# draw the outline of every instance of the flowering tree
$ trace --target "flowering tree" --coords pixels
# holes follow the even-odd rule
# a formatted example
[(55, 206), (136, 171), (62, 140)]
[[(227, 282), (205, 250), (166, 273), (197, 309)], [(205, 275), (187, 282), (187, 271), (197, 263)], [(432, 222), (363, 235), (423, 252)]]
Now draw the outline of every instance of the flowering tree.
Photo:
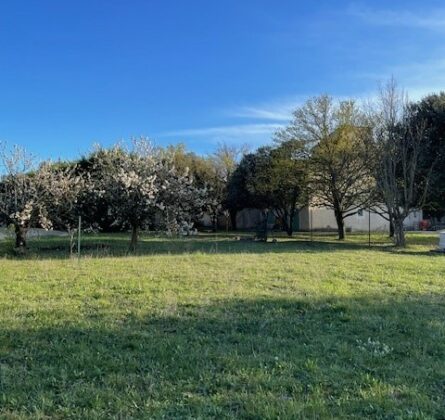
[(8, 225), (13, 225), (15, 233), (15, 248), (23, 251), (26, 247), (26, 236), (30, 227), (39, 225), (45, 228), (49, 227), (50, 223), (45, 213), (43, 204), (39, 195), (39, 178), (36, 174), (36, 167), (35, 160), (23, 147), (15, 146), (9, 150), (4, 143), (0, 149), (0, 162), (2, 166), (0, 185), (0, 219)]
[(96, 178), (95, 188), (98, 195), (106, 200), (109, 205), (110, 215), (115, 218), (115, 223), (131, 228), (130, 250), (134, 250), (137, 245), (139, 232), (153, 217), (156, 209), (158, 186), (156, 182), (157, 163), (153, 153), (149, 148), (144, 149), (140, 143), (133, 143), (133, 147), (130, 151), (122, 146), (116, 146), (110, 149), (98, 149), (95, 153), (94, 163), (96, 172), (101, 174), (101, 178)]
[(158, 172), (157, 181), (159, 190), (158, 199), (158, 206), (162, 211), (163, 226), (169, 235), (176, 234), (191, 235), (194, 231), (194, 220), (202, 216), (204, 209), (208, 208), (211, 199), (207, 188), (200, 188), (195, 185), (192, 177), (188, 169), (183, 172), (177, 170), (174, 166), (170, 166), (167, 162), (163, 162), (158, 167)]
[(56, 227), (67, 231), (70, 238), (70, 254), (74, 246), (74, 237), (78, 227), (78, 218), (80, 210), (80, 196), (87, 186), (87, 180), (83, 177), (77, 174), (75, 165), (63, 166), (54, 165), (49, 162), (45, 162), (39, 169), (36, 174), (38, 181), (38, 189), (40, 201), (43, 205), (43, 211), (48, 221), (48, 227)]

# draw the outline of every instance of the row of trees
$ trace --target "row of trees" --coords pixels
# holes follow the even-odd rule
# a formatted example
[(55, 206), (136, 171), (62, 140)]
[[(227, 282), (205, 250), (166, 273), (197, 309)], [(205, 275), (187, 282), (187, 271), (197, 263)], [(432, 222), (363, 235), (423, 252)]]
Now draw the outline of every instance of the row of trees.
[(189, 169), (176, 166), (174, 154), (170, 150), (156, 149), (145, 139), (133, 142), (131, 149), (120, 145), (109, 149), (97, 148), (94, 152), (77, 162), (42, 163), (37, 165), (25, 150), (19, 147), (9, 150), (3, 147), (1, 157), (5, 171), (0, 184), (0, 214), (3, 222), (14, 227), (16, 249), (26, 248), (26, 233), (30, 227), (39, 226), (46, 229), (57, 228), (68, 231), (72, 240), (78, 224), (78, 216), (82, 216), (83, 227), (94, 229), (127, 229), (131, 231), (130, 250), (135, 249), (140, 229), (148, 227), (162, 229), (171, 234), (183, 232), (188, 234), (192, 231), (194, 221), (200, 218), (212, 205), (210, 192), (206, 186), (195, 183)]
[(204, 157), (187, 151), (183, 146), (156, 148), (146, 139), (135, 140), (130, 148), (120, 145), (107, 149), (99, 148), (76, 162), (46, 162), (38, 165), (22, 148), (2, 149), (0, 157), (4, 167), (0, 185), (0, 222), (14, 226), (17, 249), (26, 247), (26, 231), (33, 226), (64, 229), (73, 237), (77, 227), (78, 215), (82, 216), (84, 228), (131, 231), (130, 249), (135, 249), (140, 230), (145, 228), (162, 229), (169, 233), (191, 233), (204, 213), (210, 216), (215, 230), (221, 217), (236, 230), (236, 212), (247, 207), (263, 210), (265, 214), (272, 210), (290, 236), (293, 232), (293, 222), (299, 208), (308, 204), (330, 208), (335, 214), (339, 239), (345, 236), (345, 220), (365, 207), (388, 219), (393, 231), (395, 243), (401, 247), (405, 244), (403, 221), (413, 209), (428, 208), (431, 213), (445, 206), (445, 94), (432, 95), (416, 103), (410, 103), (392, 80), (380, 90), (377, 100), (360, 106), (353, 100), (334, 101), (331, 97), (324, 95), (310, 99), (295, 111), (291, 123), (276, 133), (273, 144), (248, 153), (246, 148), (221, 145), (213, 155)]
[(331, 97), (324, 95), (310, 99), (293, 113), (293, 119), (290, 125), (276, 133), (274, 147), (265, 147), (244, 156), (229, 182), (228, 188), (227, 205), (234, 208), (253, 207), (274, 212), (287, 232), (291, 235), (295, 208), (309, 204), (326, 207), (333, 210), (337, 224), (339, 240), (345, 238), (345, 219), (357, 213), (361, 209), (369, 209), (387, 219), (391, 227), (391, 235), (398, 246), (405, 246), (404, 221), (412, 210), (424, 208), (433, 213), (445, 207), (445, 94), (431, 95), (416, 103), (409, 102), (404, 92), (398, 89), (394, 80), (390, 80), (380, 91), (377, 99), (360, 106), (353, 100), (334, 101)]

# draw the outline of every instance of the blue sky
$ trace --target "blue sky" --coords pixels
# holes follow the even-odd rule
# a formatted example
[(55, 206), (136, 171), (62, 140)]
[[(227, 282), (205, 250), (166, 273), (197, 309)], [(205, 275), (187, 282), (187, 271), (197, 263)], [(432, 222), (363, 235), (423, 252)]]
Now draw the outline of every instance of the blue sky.
[(42, 157), (71, 158), (88, 151), (93, 143), (107, 145), (136, 136), (148, 136), (158, 144), (182, 142), (197, 153), (210, 153), (218, 142), (256, 146), (267, 143), (276, 129), (287, 122), (292, 109), (309, 96), (325, 93), (338, 97), (352, 96), (358, 98), (373, 94), (378, 84), (393, 75), (414, 99), (445, 87), (445, 4), (441, 1), (350, 1), (244, 0), (127, 0), (52, 1), (46, 0), (1, 0), (0, 5), (0, 140), (20, 144)]

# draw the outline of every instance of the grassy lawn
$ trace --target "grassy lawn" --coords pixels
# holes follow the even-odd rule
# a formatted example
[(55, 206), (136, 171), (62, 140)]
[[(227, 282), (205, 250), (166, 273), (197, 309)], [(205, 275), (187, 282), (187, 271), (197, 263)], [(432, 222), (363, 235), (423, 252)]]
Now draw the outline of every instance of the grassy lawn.
[(343, 244), (331, 236), (315, 235), (312, 244), (306, 234), (291, 240), (280, 237), (276, 243), (254, 243), (219, 234), (190, 239), (144, 238), (137, 255), (125, 256), (127, 236), (119, 235), (87, 236), (81, 260), (66, 258), (66, 239), (35, 240), (27, 257), (12, 257), (7, 241), (0, 242), (0, 417), (9, 418), (253, 418), (445, 418), (445, 256), (428, 252), (439, 243), (436, 235), (410, 234), (408, 250), (394, 250), (383, 235), (373, 235), (373, 247), (368, 248), (366, 235), (353, 235)]

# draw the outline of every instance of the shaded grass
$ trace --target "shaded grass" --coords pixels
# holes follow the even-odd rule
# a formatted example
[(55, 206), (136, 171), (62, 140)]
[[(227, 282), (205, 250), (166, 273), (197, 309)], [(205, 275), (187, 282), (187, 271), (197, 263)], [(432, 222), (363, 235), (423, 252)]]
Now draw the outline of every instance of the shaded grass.
[[(107, 258), (99, 258), (103, 249), (84, 256), (80, 261), (61, 258), (61, 251), (50, 251), (43, 257), (5, 258), (0, 261), (0, 416), (15, 418), (270, 418), (442, 418), (445, 414), (445, 300), (444, 295), (445, 257), (427, 252), (438, 242), (436, 236), (411, 234), (407, 251), (394, 251), (387, 241), (368, 250), (364, 235), (355, 235), (342, 245), (329, 236), (318, 236), (319, 243), (307, 243), (304, 237), (292, 241), (281, 237), (276, 245), (235, 241), (229, 236), (177, 240), (146, 237), (137, 256), (123, 256), (127, 237), (115, 235), (86, 238), (88, 244), (108, 243)], [(60, 239), (50, 239), (44, 246), (58, 246)]]
[[(108, 257), (153, 255), (164, 254), (171, 255), (193, 253), (223, 254), (256, 253), (292, 253), (300, 251), (309, 252), (333, 252), (353, 250), (387, 251), (408, 254), (426, 254), (438, 246), (438, 234), (412, 233), (408, 234), (409, 242), (407, 249), (401, 250), (394, 247), (392, 242), (385, 233), (372, 233), (371, 238), (371, 244), (368, 243), (368, 235), (363, 233), (349, 234), (345, 241), (337, 241), (335, 233), (312, 233), (300, 232), (295, 234), (290, 238), (281, 233), (274, 232), (267, 243), (252, 241), (253, 233), (224, 233), (208, 234), (202, 233), (196, 237), (178, 237), (171, 238), (161, 235), (148, 233), (141, 235), (137, 250), (131, 253), (128, 252), (129, 238), (127, 233), (101, 234), (87, 234), (82, 236), (82, 245), (81, 250), (82, 256), (103, 258)], [(69, 249), (69, 240), (65, 237), (55, 237), (47, 238), (43, 237), (38, 239), (33, 239), (28, 242), (28, 252), (24, 255), (16, 255), (13, 250), (12, 241), (0, 241), (0, 256), (7, 258), (32, 259), (57, 259), (70, 258)]]

